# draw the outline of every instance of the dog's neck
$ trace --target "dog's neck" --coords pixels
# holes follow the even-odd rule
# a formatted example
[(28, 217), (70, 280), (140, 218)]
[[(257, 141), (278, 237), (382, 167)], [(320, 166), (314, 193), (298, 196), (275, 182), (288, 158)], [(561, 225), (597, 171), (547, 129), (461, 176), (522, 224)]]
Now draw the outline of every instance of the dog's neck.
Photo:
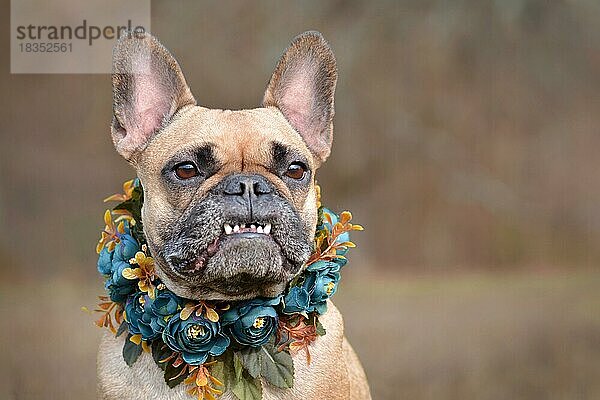
[[(302, 273), (291, 282), (284, 293), (273, 298), (259, 298), (237, 302), (211, 302), (181, 298), (156, 276), (154, 263), (145, 241), (144, 233), (140, 228), (143, 202), (142, 189), (138, 179), (124, 183), (124, 195), (113, 195), (111, 199), (122, 201), (112, 212), (108, 211), (105, 216), (106, 226), (98, 249), (100, 254), (98, 269), (107, 279), (108, 297), (99, 306), (101, 310), (107, 310), (97, 324), (111, 327), (122, 339), (122, 357), (129, 366), (133, 367), (142, 359), (153, 361), (165, 370), (165, 380), (177, 386), (184, 377), (193, 391), (218, 390), (213, 385), (223, 379), (228, 379), (227, 385), (262, 385), (256, 378), (258, 373), (268, 383), (281, 388), (292, 388), (294, 375), (290, 353), (303, 352), (310, 363), (309, 346), (324, 340), (329, 350), (334, 343), (341, 343), (343, 328), (338, 312), (331, 320), (332, 333), (320, 320), (327, 319), (329, 299), (336, 291), (340, 276), (340, 270), (346, 263), (345, 255), (349, 247), (355, 246), (349, 240), (349, 231), (363, 229), (350, 223), (351, 215), (347, 211), (338, 215), (323, 207), (319, 207), (319, 220), (315, 237), (315, 251), (309, 258)], [(227, 373), (212, 381), (202, 380), (196, 376), (200, 373), (209, 378), (217, 371), (207, 367), (219, 361), (226, 368), (237, 369), (233, 360), (238, 356), (246, 373)], [(274, 375), (269, 373), (273, 368), (288, 372)], [(117, 331), (112, 322), (113, 316), (117, 323), (122, 322)], [(151, 352), (153, 357), (141, 357), (144, 351)], [(123, 219), (119, 222), (111, 220), (116, 215)], [(260, 351), (264, 351), (270, 357), (262, 357)]]

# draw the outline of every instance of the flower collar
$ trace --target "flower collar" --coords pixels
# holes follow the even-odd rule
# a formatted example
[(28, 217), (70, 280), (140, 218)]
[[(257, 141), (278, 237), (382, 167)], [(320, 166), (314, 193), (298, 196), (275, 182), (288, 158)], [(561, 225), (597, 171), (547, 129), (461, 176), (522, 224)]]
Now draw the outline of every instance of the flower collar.
[(310, 257), (303, 272), (291, 282), (283, 294), (275, 298), (262, 298), (230, 303), (192, 300), (181, 298), (167, 288), (155, 274), (154, 263), (147, 246), (142, 227), (141, 214), (144, 193), (138, 178), (123, 183), (123, 193), (108, 197), (105, 201), (119, 201), (118, 205), (104, 213), (105, 226), (96, 249), (99, 255), (97, 266), (99, 272), (105, 279), (106, 296), (101, 296), (97, 311), (102, 314), (95, 324), (109, 329), (117, 336), (127, 333), (123, 351), (124, 360), (131, 367), (143, 351), (151, 353), (158, 366), (163, 370), (166, 383), (172, 388), (183, 382), (189, 386), (188, 393), (199, 399), (216, 399), (228, 388), (240, 400), (261, 398), (262, 388), (261, 378), (268, 384), (281, 388), (293, 387), (294, 369), (291, 355), (305, 348), (308, 364), (310, 360), (309, 345), (326, 333), (318, 318), (327, 311), (327, 300), (336, 292), (340, 278), (340, 271), (347, 261), (345, 256), (349, 248), (354, 247), (349, 237), (349, 231), (364, 229), (359, 225), (351, 224), (351, 214), (346, 211), (339, 215), (320, 205), (320, 189), (317, 185), (318, 220), (313, 253)]

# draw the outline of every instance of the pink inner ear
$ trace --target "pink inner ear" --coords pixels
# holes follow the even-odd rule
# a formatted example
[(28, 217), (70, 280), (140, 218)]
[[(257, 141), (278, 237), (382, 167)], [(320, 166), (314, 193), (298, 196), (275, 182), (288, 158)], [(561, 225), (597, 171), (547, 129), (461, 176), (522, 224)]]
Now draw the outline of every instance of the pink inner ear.
[(305, 141), (311, 140), (315, 130), (313, 117), (315, 112), (316, 94), (314, 84), (314, 76), (315, 72), (311, 66), (304, 62), (292, 71), (287, 71), (286, 74), (287, 81), (284, 83), (279, 103), (285, 116), (293, 127), (304, 137)]
[(145, 74), (136, 76), (135, 85), (135, 99), (133, 111), (133, 119), (136, 123), (136, 128), (131, 131), (136, 133), (134, 141), (141, 140), (135, 145), (140, 145), (150, 137), (160, 126), (171, 107), (172, 100), (161, 85), (162, 84), (150, 75)]
[(279, 61), (268, 85), (263, 100), (263, 106), (268, 107), (276, 106), (288, 121), (302, 137), (315, 159), (320, 163), (324, 162), (329, 155), (333, 137), (334, 95), (337, 78), (337, 72), (335, 58), (327, 43), (319, 32), (309, 31), (296, 37)]

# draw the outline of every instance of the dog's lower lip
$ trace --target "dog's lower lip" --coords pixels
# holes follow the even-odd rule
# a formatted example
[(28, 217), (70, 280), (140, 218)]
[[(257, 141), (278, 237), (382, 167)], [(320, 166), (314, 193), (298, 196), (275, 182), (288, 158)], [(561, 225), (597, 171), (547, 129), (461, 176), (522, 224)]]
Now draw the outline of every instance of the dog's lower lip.
[(206, 251), (203, 251), (198, 257), (191, 261), (182, 265), (176, 266), (174, 268), (175, 271), (184, 274), (196, 274), (202, 271), (205, 267), (207, 263), (208, 259), (208, 255)]
[(210, 244), (209, 244), (206, 250), (207, 253), (209, 257), (212, 257), (217, 252), (219, 243), (219, 238), (217, 238)]
[(219, 236), (214, 241), (209, 244), (206, 249), (199, 253), (199, 255), (194, 259), (185, 263), (178, 263), (172, 268), (177, 272), (185, 274), (196, 274), (202, 271), (206, 266), (208, 262), (208, 259), (217, 253), (219, 246)]
[(196, 273), (202, 271), (206, 266), (208, 262), (208, 259), (217, 253), (219, 246), (219, 236), (214, 241), (210, 243), (207, 247), (196, 259), (192, 264), (194, 268), (190, 272)]
[(199, 271), (203, 269), (205, 265), (206, 261), (205, 257), (204, 256), (200, 256), (194, 263), (194, 268), (193, 272)]

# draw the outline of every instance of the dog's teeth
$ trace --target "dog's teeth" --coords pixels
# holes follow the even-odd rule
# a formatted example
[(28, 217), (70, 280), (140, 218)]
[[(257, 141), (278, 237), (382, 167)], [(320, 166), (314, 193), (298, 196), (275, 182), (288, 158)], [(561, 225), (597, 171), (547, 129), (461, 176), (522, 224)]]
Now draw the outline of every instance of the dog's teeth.
[(240, 227), (239, 225), (235, 225), (233, 228), (233, 232), (237, 232), (235, 233), (239, 232), (240, 228)]
[(270, 234), (271, 230), (271, 224), (269, 223), (267, 223), (264, 228), (264, 231), (263, 229), (264, 234)]
[(256, 225), (253, 224), (250, 226), (251, 230), (256, 230)]
[(224, 229), (226, 234), (228, 235), (232, 233), (233, 229), (229, 224), (224, 224)]
[(259, 225), (256, 229), (256, 232), (262, 234), (263, 232), (263, 228), (260, 226)]

